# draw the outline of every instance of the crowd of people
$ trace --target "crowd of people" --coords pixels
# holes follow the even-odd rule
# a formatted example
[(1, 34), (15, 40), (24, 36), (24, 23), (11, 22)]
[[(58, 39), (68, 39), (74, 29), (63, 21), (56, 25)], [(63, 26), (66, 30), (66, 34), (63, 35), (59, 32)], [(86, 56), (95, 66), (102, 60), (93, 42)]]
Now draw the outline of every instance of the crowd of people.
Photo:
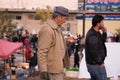
[[(66, 39), (67, 41), (67, 47), (69, 58), (70, 58), (73, 53), (74, 57), (74, 65), (69, 66), (75, 68), (79, 68), (80, 59), (81, 60), (83, 55), (82, 52), (83, 49), (85, 44), (84, 41), (84, 37), (83, 37), (80, 35), (76, 34), (76, 37), (72, 37), (69, 35), (68, 36)], [(73, 38), (75, 40), (72, 41), (71, 39)]]
[[(29, 63), (29, 73), (31, 73), (27, 76), (30, 76), (34, 71), (35, 73), (35, 68), (37, 65), (37, 54), (38, 46), (37, 42), (38, 44), (38, 39), (37, 34), (29, 34), (29, 32), (28, 31), (23, 29), (22, 27), (21, 29), (17, 30), (12, 33), (13, 34), (8, 40), (8, 37), (4, 34), (2, 38), (2, 39), (11, 41), (12, 42), (19, 42), (23, 43), (23, 46), (20, 51), (17, 51), (18, 54), (23, 54), (25, 58), (25, 62), (24, 60), (23, 62)], [(17, 68), (19, 68), (19, 65), (16, 65), (15, 60), (16, 59), (18, 58), (13, 54), (7, 59), (6, 60), (6, 64), (9, 64), (10, 67), (15, 67), (16, 69), (16, 73), (17, 71), (18, 73)], [(23, 67), (21, 67), (21, 69), (26, 69)], [(4, 72), (3, 74), (5, 74)]]

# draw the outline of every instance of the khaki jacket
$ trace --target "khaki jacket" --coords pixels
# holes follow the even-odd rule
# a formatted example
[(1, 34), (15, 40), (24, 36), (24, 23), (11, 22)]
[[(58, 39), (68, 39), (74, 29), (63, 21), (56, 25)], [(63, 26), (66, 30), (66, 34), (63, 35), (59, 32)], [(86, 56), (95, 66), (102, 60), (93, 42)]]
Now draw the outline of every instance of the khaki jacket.
[[(56, 23), (52, 20), (48, 20), (43, 26), (40, 31), (38, 37), (38, 65), (41, 72), (45, 72), (44, 71), (51, 73), (59, 73), (63, 72), (64, 67), (63, 62), (63, 57), (64, 55), (67, 56), (67, 58), (64, 59), (66, 64), (67, 63), (68, 63), (68, 56), (67, 54), (63, 54), (61, 48), (62, 50), (61, 39), (61, 32), (56, 28), (58, 27)], [(65, 44), (65, 41), (64, 42)]]

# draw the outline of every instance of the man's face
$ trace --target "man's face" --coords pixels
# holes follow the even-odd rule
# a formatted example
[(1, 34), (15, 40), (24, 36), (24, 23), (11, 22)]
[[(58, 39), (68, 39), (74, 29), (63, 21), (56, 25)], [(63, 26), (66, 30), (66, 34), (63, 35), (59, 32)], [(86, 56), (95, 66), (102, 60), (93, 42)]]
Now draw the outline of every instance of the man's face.
[(65, 16), (59, 16), (58, 21), (59, 21), (58, 25), (60, 26), (64, 23), (66, 22), (67, 17)]
[(103, 29), (104, 28), (104, 24), (103, 19), (99, 24), (99, 29)]

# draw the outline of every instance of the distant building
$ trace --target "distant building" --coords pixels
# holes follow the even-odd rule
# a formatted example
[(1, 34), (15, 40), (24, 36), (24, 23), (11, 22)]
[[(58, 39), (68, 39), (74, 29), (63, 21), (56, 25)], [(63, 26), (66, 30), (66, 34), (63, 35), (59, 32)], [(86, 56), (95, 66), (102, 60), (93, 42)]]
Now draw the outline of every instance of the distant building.
[[(29, 31), (31, 33), (33, 31), (34, 31), (38, 32), (41, 27), (40, 22), (40, 20), (35, 17), (35, 11), (38, 6), (41, 9), (45, 9), (47, 5), (51, 7), (53, 9), (54, 6), (63, 6), (70, 9), (70, 14), (67, 21), (68, 22), (63, 25), (63, 30), (66, 31), (71, 32), (74, 36), (77, 33), (83, 35), (83, 14), (85, 14), (85, 34), (91, 26), (91, 21), (92, 17), (96, 14), (100, 14), (104, 16), (105, 18), (105, 24), (107, 27), (109, 32), (111, 32), (115, 33), (115, 29), (120, 28), (120, 24), (119, 26), (120, 20), (120, 2), (114, 3), (115, 0), (111, 3), (109, 2), (110, 5), (114, 5), (115, 6), (104, 6), (107, 8), (97, 6), (94, 4), (101, 4), (103, 3), (105, 5), (104, 2), (100, 3), (99, 2), (97, 3), (93, 2), (89, 3), (87, 1), (89, 1), (91, 0), (86, 0), (86, 1), (87, 3), (85, 4), (89, 6), (86, 7), (86, 11), (83, 11), (83, 5), (84, 0), (51, 0), (43, 0), (45, 1), (39, 0), (2, 0), (0, 3), (0, 11), (4, 11), (5, 8), (8, 8), (9, 13), (12, 17), (12, 22), (14, 23), (18, 23), (18, 25), (23, 27)], [(113, 12), (107, 11), (105, 9), (111, 10), (112, 8)], [(113, 4), (117, 4), (117, 8), (116, 5)], [(112, 0), (107, 0), (110, 1)], [(102, 10), (104, 11), (99, 11)], [(105, 0), (101, 0), (103, 1)], [(93, 3), (93, 7), (92, 5)]]
[[(38, 32), (40, 29), (41, 28), (40, 19), (36, 18), (35, 15), (36, 11), (34, 10), (20, 9), (8, 9), (8, 13), (10, 14), (12, 18), (12, 22), (16, 24), (16, 22), (19, 27), (24, 27), (22, 28), (26, 29), (31, 33), (34, 31)], [(62, 29), (65, 31), (69, 31), (73, 34), (76, 34), (77, 30), (76, 31), (77, 27), (77, 22), (75, 16), (77, 12), (75, 11), (71, 11), (70, 9), (70, 14), (68, 18), (66, 23), (64, 24)], [(4, 11), (6, 9), (0, 9), (0, 11)]]
[(75, 20), (75, 15), (78, 8), (78, 0), (69, 0), (71, 1), (67, 0), (43, 0), (45, 1), (41, 0), (2, 0), (0, 3), (0, 11), (6, 8), (9, 10), (9, 14), (13, 15), (12, 16), (13, 21), (14, 23), (18, 23), (20, 27), (21, 26), (24, 27), (24, 28), (29, 30), (31, 33), (34, 29), (37, 33), (39, 31), (40, 27), (40, 19), (39, 21), (36, 17), (35, 19), (35, 12), (36, 8), (40, 7), (38, 8), (42, 9), (46, 9), (46, 6), (50, 6), (53, 9), (54, 6), (63, 6), (69, 9), (70, 10), (70, 14), (69, 19), (67, 23), (62, 26), (64, 26), (63, 30), (68, 30), (72, 32), (74, 34), (76, 34), (77, 28), (76, 29), (77, 25), (77, 22)]
[(42, 9), (45, 9), (47, 7), (45, 6), (50, 6), (52, 8), (55, 6), (63, 6), (71, 10), (77, 10), (78, 8), (78, 0), (69, 0), (71, 1), (67, 0), (1, 0), (0, 3), (0, 8), (8, 8), (12, 9), (10, 8), (15, 9), (15, 8), (19, 9), (17, 8), (22, 9), (23, 8), (32, 10), (37, 8), (38, 7)]

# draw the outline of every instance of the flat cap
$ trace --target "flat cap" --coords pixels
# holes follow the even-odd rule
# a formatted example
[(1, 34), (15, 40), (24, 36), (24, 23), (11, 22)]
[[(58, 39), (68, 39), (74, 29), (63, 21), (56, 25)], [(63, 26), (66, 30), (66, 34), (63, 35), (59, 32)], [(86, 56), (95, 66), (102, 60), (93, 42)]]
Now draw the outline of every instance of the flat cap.
[(58, 13), (63, 16), (68, 16), (69, 14), (69, 10), (66, 8), (61, 6), (58, 6), (54, 7), (54, 12)]

